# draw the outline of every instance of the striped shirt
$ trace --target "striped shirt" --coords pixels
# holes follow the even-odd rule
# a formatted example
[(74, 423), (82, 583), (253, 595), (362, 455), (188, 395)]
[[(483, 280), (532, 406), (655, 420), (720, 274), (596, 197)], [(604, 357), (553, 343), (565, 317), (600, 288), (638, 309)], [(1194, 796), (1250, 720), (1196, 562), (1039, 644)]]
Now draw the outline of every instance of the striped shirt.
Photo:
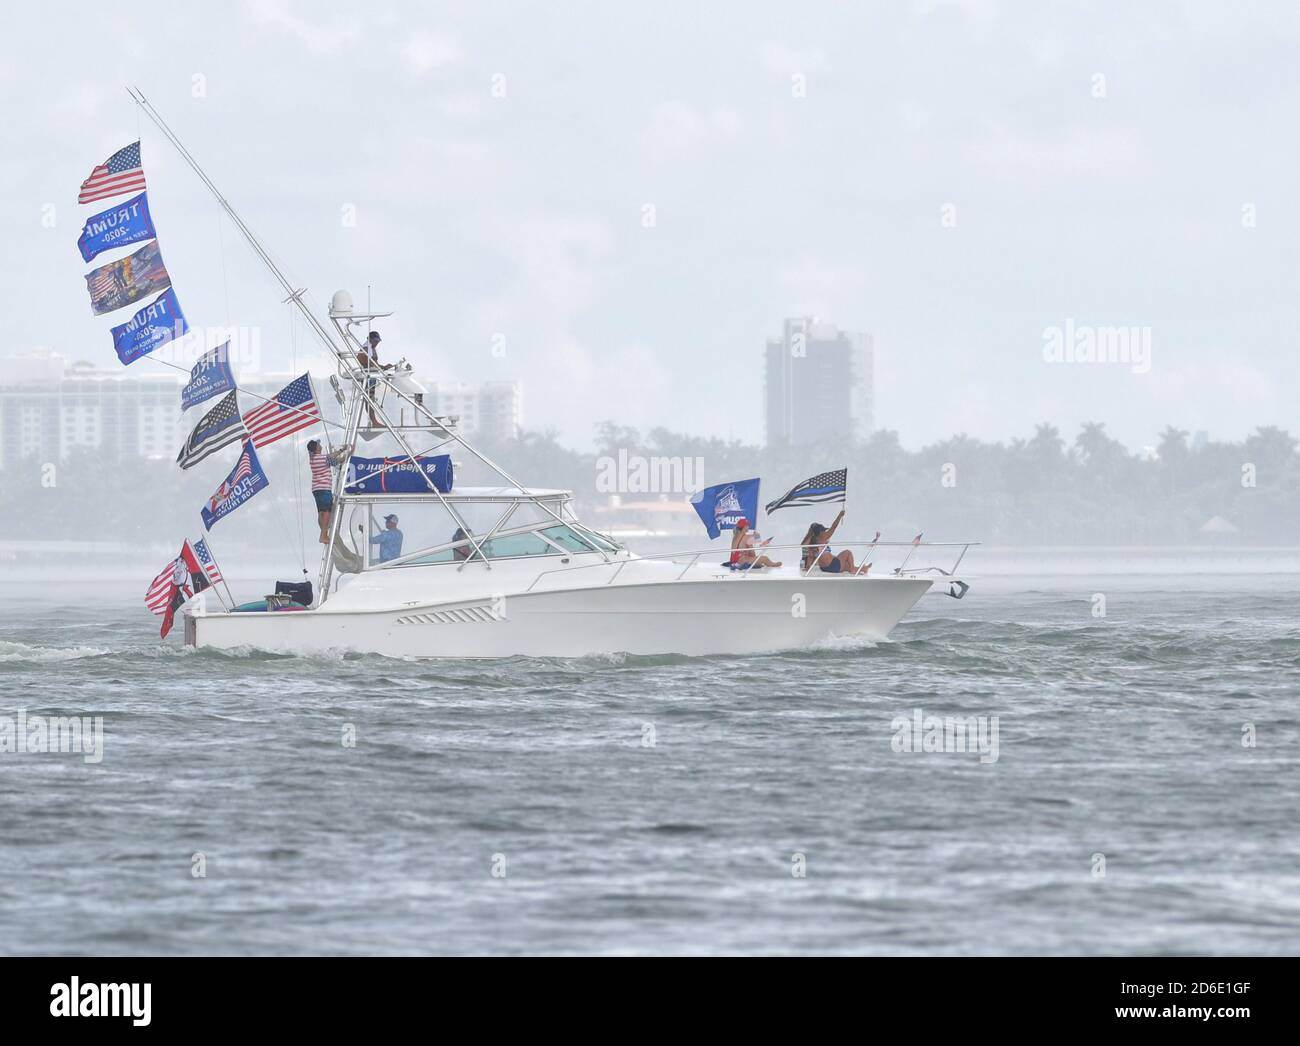
[(333, 480), (330, 465), (335, 464), (340, 452), (330, 455), (318, 451), (309, 455), (309, 463), (311, 474), (311, 491), (321, 490), (326, 491), (332, 490)]

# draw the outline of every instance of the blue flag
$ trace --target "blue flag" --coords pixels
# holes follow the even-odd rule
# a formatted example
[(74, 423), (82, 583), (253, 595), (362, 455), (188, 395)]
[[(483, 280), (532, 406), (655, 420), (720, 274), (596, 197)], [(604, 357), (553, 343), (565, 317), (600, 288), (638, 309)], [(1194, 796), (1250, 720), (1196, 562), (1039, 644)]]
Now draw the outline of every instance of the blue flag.
[(151, 219), (146, 192), (129, 200), (92, 216), (87, 219), (77, 243), (84, 261), (89, 262), (102, 252), (155, 238), (156, 233)]
[(206, 506), (201, 509), (201, 516), (205, 530), (210, 530), (213, 524), (239, 507), (270, 484), (258, 460), (251, 441), (245, 441), (243, 451), (234, 469), (216, 490)]
[(348, 483), (345, 493), (354, 494), (430, 492), (429, 481), (441, 494), (452, 490), (453, 474), (452, 459), (447, 454), (427, 457), (417, 457), (418, 470), (407, 456), (388, 458), (368, 458), (352, 457), (349, 461)]
[(236, 387), (229, 361), (229, 341), (200, 357), (191, 371), (191, 379), (181, 392), (181, 403), (182, 411)]
[(760, 479), (753, 479), (715, 485), (691, 495), (690, 501), (704, 524), (711, 539), (718, 538), (722, 529), (734, 529), (738, 520), (744, 517), (752, 526), (757, 517)]
[(128, 365), (166, 343), (187, 333), (189, 328), (173, 289), (169, 288), (151, 303), (136, 313), (125, 323), (111, 328), (116, 353), (122, 364)]

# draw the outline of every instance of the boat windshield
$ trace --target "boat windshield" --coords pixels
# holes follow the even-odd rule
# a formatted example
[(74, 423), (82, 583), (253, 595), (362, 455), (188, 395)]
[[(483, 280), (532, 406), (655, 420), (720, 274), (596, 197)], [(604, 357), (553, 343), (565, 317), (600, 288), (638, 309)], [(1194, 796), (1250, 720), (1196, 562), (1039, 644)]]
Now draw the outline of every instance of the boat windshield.
[(622, 547), (615, 543), (610, 539), (598, 533), (583, 525), (579, 525), (575, 528), (581, 533), (583, 537), (600, 548), (608, 552), (616, 552), (623, 551)]
[[(593, 553), (603, 548), (613, 551), (608, 545), (587, 534), (567, 525), (558, 524), (536, 530), (496, 536), (480, 543), (480, 548), (487, 559), (498, 559), (534, 556), (557, 556), (567, 552)], [(392, 566), (420, 565), (458, 562), (480, 558), (469, 541), (462, 541), (451, 547), (401, 560)]]
[(592, 542), (569, 526), (555, 525), (542, 530), (541, 534), (556, 544), (569, 551), (576, 552), (588, 552), (593, 551), (593, 542)]

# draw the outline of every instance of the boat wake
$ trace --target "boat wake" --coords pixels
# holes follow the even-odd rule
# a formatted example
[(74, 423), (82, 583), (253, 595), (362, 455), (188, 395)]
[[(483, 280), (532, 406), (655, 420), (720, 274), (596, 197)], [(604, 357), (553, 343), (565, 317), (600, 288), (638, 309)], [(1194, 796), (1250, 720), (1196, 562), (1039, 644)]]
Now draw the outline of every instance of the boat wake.
[(811, 644), (808, 649), (815, 651), (827, 651), (840, 653), (872, 650), (879, 646), (883, 641), (879, 639), (863, 635), (835, 635), (831, 634)]

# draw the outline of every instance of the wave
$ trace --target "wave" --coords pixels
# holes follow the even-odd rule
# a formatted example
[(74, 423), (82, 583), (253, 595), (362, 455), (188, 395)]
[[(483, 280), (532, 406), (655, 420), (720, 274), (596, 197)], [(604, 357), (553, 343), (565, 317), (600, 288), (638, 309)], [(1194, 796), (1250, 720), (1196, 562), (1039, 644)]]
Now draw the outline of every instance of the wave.
[(58, 647), (48, 647), (18, 642), (0, 641), (0, 662), (23, 662), (38, 663), (59, 662), (107, 655), (114, 652), (107, 648), (88, 646)]

